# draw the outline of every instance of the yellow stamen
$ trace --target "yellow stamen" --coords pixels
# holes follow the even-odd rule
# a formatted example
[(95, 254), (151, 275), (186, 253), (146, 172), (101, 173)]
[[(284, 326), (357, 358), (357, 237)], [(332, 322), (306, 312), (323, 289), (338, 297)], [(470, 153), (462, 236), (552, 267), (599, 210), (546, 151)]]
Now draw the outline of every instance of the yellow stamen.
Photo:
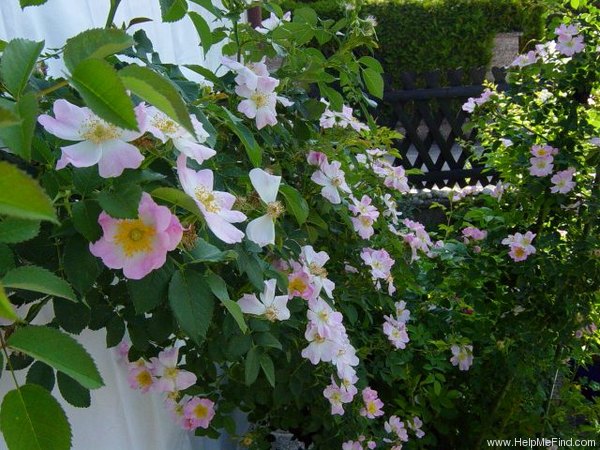
[(116, 243), (120, 245), (127, 258), (131, 257), (135, 254), (141, 252), (149, 252), (152, 248), (154, 241), (154, 237), (156, 233), (155, 229), (151, 226), (145, 224), (139, 219), (132, 220), (127, 219), (125, 220), (121, 220), (117, 225), (117, 231), (114, 237)]
[(195, 194), (196, 198), (204, 207), (208, 212), (214, 213), (218, 213), (221, 209), (212, 190), (209, 190), (203, 186), (198, 186), (195, 190)]
[(281, 216), (285, 210), (281, 202), (277, 201), (276, 201), (269, 203), (267, 206), (267, 215), (273, 219), (274, 220)]
[(81, 133), (83, 138), (97, 144), (117, 138), (119, 134), (116, 126), (95, 118), (90, 118), (84, 125), (85, 130)]

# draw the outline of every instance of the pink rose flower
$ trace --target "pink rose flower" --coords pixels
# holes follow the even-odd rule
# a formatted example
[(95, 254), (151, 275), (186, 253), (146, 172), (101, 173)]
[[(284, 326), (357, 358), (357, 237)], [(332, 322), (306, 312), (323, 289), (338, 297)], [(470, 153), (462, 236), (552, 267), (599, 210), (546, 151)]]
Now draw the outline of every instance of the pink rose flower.
[(99, 173), (102, 178), (119, 177), (125, 169), (135, 169), (139, 167), (144, 158), (137, 147), (129, 143), (143, 135), (146, 128), (146, 117), (144, 105), (140, 104), (135, 109), (137, 124), (139, 131), (125, 130), (105, 121), (97, 116), (88, 107), (79, 107), (68, 102), (63, 99), (55, 101), (53, 107), (54, 117), (45, 114), (38, 117), (38, 121), (48, 132), (62, 139), (70, 141), (81, 141), (76, 144), (61, 147), (62, 155), (57, 162), (56, 169), (60, 170), (70, 164), (76, 167), (90, 167), (98, 164)]
[(106, 266), (112, 269), (123, 269), (124, 276), (130, 279), (141, 279), (153, 270), (160, 268), (164, 265), (167, 253), (175, 249), (183, 237), (183, 229), (177, 217), (171, 213), (167, 207), (157, 205), (148, 193), (143, 193), (138, 209), (138, 219), (114, 219), (105, 212), (101, 213), (98, 220), (103, 230), (103, 237), (95, 243), (90, 243), (90, 252), (101, 259)]

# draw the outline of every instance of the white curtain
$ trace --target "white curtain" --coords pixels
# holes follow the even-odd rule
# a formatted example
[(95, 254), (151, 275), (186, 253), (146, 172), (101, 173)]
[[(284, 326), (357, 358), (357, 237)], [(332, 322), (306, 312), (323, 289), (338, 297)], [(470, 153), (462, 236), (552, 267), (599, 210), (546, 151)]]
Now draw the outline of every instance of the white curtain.
[[(156, 394), (142, 394), (129, 388), (127, 381), (127, 371), (117, 358), (116, 351), (105, 349), (105, 332), (84, 331), (81, 335), (76, 337), (92, 355), (98, 366), (106, 386), (92, 392), (91, 407), (82, 409), (73, 407), (63, 401), (56, 388), (54, 394), (58, 398), (65, 410), (73, 429), (73, 450), (232, 450), (236, 448), (235, 444), (225, 436), (216, 441), (196, 437), (176, 426), (163, 405), (161, 397)], [(61, 48), (67, 39), (86, 29), (104, 26), (109, 8), (109, 0), (49, 0), (43, 6), (20, 9), (18, 0), (0, 0), (0, 39), (7, 40), (19, 37), (40, 41), (45, 39), (45, 49)], [(123, 0), (115, 17), (116, 24), (127, 23), (135, 17), (147, 17), (154, 21), (132, 26), (130, 32), (143, 28), (164, 62), (180, 64), (200, 64), (213, 70), (219, 66), (220, 46), (215, 46), (204, 59), (195, 28), (188, 18), (172, 24), (161, 23), (159, 0)], [(13, 381), (5, 370), (0, 379), (0, 396), (14, 388)], [(61, 76), (65, 68), (59, 60), (49, 60), (50, 75)], [(190, 4), (193, 9), (204, 16), (209, 24), (213, 24), (214, 17), (201, 8)], [(46, 309), (37, 323), (47, 323), (51, 317), (52, 309)], [(244, 419), (238, 421), (239, 431), (244, 431)], [(7, 450), (4, 441), (0, 438), (0, 450)], [(19, 371), (20, 382), (24, 382), (25, 371)]]

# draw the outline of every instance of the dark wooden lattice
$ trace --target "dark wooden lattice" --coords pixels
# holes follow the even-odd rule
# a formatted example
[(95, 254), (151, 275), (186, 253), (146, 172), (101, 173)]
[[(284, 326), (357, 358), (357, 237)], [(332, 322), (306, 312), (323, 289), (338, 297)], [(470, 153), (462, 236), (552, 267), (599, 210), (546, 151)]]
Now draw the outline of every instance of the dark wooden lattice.
[[(466, 140), (475, 142), (476, 136), (471, 132), (465, 130), (464, 126), (468, 119), (468, 114), (462, 110), (462, 105), (471, 97), (479, 97), (484, 90), (483, 83), (486, 73), (486, 69), (475, 69), (468, 72), (460, 69), (446, 72), (446, 86), (441, 83), (442, 73), (438, 71), (430, 72), (420, 75), (408, 72), (402, 74), (402, 89), (385, 91), (382, 108), (387, 113), (380, 115), (380, 123), (403, 133), (404, 139), (398, 142), (396, 147), (403, 159), (397, 162), (407, 168), (417, 168), (423, 171), (423, 175), (411, 175), (409, 179), (414, 187), (421, 188), (465, 186), (479, 183), (486, 185), (496, 181), (494, 174), (483, 172), (483, 167), (469, 160), (470, 152), (458, 145), (458, 140)], [(495, 68), (491, 70), (495, 81), (501, 91), (506, 88), (504, 69)]]

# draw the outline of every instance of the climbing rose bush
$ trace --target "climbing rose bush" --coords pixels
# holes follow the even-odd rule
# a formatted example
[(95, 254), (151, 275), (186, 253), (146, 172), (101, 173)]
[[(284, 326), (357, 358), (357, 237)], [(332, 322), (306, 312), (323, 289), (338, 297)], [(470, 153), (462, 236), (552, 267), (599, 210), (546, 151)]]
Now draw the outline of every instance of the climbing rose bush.
[[(23, 393), (61, 411), (48, 390), (63, 370), (87, 391), (103, 384), (89, 357), (69, 334), (106, 329), (106, 345), (118, 353), (128, 384), (146, 395), (160, 396), (176, 424), (199, 435), (216, 437), (225, 430), (247, 448), (268, 449), (271, 431), (284, 429), (317, 448), (478, 448), (486, 438), (545, 435), (568, 437), (598, 428), (598, 408), (584, 399), (570, 375), (597, 350), (597, 172), (599, 125), (596, 113), (598, 10), (587, 5), (575, 14), (563, 11), (549, 26), (550, 39), (513, 64), (506, 91), (492, 86), (465, 104), (485, 150), (481, 157), (501, 180), (493, 190), (469, 187), (432, 206), (441, 210), (443, 220), (432, 224), (410, 205), (410, 176), (394, 146), (400, 134), (376, 125), (369, 112), (383, 92), (380, 64), (370, 55), (376, 45), (373, 20), (360, 18), (358, 8), (349, 8), (340, 21), (320, 20), (310, 7), (284, 13), (275, 3), (262, 3), (266, 19), (257, 30), (239, 20), (250, 2), (230, 0), (222, 8), (203, 1), (204, 8), (220, 21), (210, 35), (204, 15), (162, 7), (165, 21), (193, 20), (205, 52), (223, 40), (221, 67), (214, 73), (197, 64), (185, 67), (195, 73), (194, 82), (177, 66), (162, 63), (143, 30), (131, 34), (114, 25), (75, 36), (55, 55), (66, 64), (65, 79), (44, 76), (42, 44), (24, 40), (7, 42), (1, 61), (0, 138), (6, 146), (0, 174), (27, 187), (28, 197), (0, 195), (0, 313), (7, 319), (1, 330), (9, 371), (28, 371), (28, 382), (7, 394), (0, 416), (3, 434), (10, 450), (23, 448), (15, 433), (14, 399)], [(237, 437), (232, 412), (244, 411), (253, 427)], [(30, 325), (47, 303), (53, 308), (54, 318), (43, 326)], [(80, 355), (65, 362), (66, 352), (39, 344), (53, 338)], [(53, 426), (65, 430), (66, 416), (46, 414)], [(33, 383), (42, 362), (50, 367), (37, 385)], [(81, 400), (60, 389), (67, 401), (82, 407)], [(585, 416), (585, 427), (564, 418)], [(90, 89), (101, 80), (111, 89)], [(71, 440), (68, 432), (56, 439)]]

